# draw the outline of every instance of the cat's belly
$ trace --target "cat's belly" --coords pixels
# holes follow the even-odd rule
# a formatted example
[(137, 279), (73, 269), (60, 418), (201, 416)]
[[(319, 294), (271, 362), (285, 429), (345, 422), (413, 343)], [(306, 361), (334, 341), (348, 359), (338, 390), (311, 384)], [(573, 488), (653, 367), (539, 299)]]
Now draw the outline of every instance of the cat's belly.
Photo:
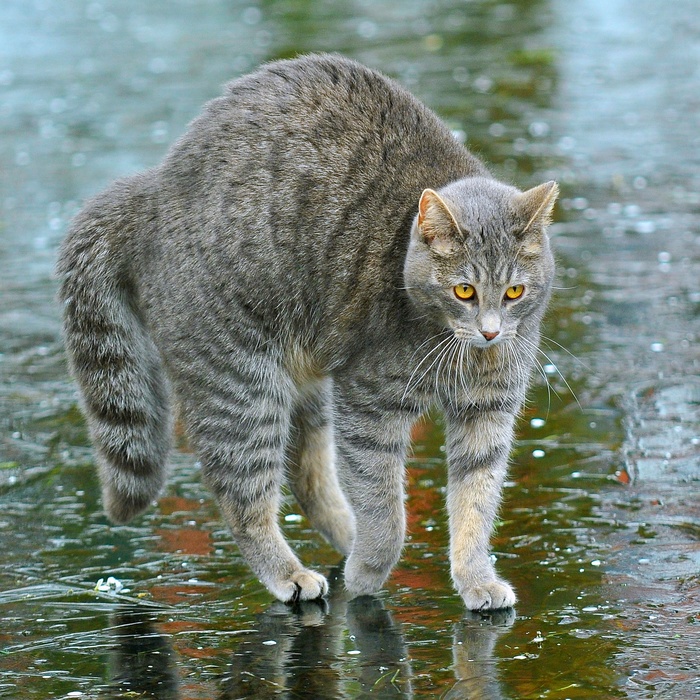
[(294, 384), (299, 388), (311, 383), (315, 383), (324, 380), (328, 375), (327, 369), (318, 361), (310, 351), (302, 347), (297, 342), (290, 342), (284, 350), (284, 355), (283, 364)]

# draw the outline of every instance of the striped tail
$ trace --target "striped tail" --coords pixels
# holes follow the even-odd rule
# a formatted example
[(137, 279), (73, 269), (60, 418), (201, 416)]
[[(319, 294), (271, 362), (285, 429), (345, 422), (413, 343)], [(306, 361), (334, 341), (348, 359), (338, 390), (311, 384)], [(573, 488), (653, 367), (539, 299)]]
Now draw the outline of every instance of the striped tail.
[(96, 452), (106, 513), (114, 522), (123, 523), (145, 510), (162, 488), (166, 474), (166, 461), (171, 442), (171, 425), (168, 384), (159, 354), (138, 310), (135, 289), (130, 279), (128, 252), (140, 219), (146, 226), (148, 203), (135, 190), (134, 179), (117, 183), (107, 192), (92, 200), (78, 216), (61, 248), (57, 269), (61, 282), (59, 298), (63, 305), (64, 336), (70, 369), (80, 388), (83, 408)]

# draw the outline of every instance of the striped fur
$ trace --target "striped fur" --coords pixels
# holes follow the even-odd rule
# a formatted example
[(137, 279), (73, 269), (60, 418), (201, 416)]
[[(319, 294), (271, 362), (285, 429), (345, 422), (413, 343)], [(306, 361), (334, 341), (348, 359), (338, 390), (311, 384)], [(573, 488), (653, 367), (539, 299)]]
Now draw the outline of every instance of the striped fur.
[[(500, 607), (514, 603), (513, 590), (498, 578), (488, 557), (488, 542), (512, 438), (514, 417), (521, 406), (537, 349), (539, 326), (549, 295), (554, 266), (545, 231), (557, 188), (552, 182), (524, 193), (495, 181), (481, 163), (459, 144), (436, 116), (393, 81), (339, 56), (311, 56), (271, 64), (230, 84), (223, 96), (210, 102), (157, 169), (116, 183), (85, 206), (62, 246), (59, 263), (67, 351), (96, 448), (106, 509), (115, 522), (125, 522), (144, 510), (162, 488), (170, 439), (170, 402), (177, 402), (203, 473), (242, 552), (259, 579), (281, 600), (310, 599), (327, 593), (326, 579), (303, 566), (285, 541), (277, 519), (282, 484), (287, 481), (312, 523), (347, 558), (346, 586), (353, 593), (371, 593), (381, 587), (399, 557), (404, 539), (403, 468), (412, 423), (430, 404), (441, 404), (447, 416), (453, 580), (470, 608)], [(452, 291), (456, 284), (473, 284), (478, 294), (473, 302), (460, 301)], [(505, 302), (504, 289), (523, 283), (522, 299)]]

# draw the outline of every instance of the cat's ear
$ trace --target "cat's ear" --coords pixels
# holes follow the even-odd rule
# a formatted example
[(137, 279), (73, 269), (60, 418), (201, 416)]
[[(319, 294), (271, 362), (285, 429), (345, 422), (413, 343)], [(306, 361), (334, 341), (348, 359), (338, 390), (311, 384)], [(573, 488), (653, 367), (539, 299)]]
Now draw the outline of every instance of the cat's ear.
[(549, 181), (524, 192), (516, 197), (516, 207), (519, 211), (523, 220), (527, 222), (521, 233), (526, 234), (535, 229), (544, 229), (551, 221), (553, 208), (559, 193), (558, 184), (554, 181)]
[(433, 189), (426, 189), (422, 192), (419, 202), (417, 222), (418, 231), (422, 240), (435, 252), (441, 255), (448, 255), (454, 252), (461, 237), (459, 226), (445, 201)]

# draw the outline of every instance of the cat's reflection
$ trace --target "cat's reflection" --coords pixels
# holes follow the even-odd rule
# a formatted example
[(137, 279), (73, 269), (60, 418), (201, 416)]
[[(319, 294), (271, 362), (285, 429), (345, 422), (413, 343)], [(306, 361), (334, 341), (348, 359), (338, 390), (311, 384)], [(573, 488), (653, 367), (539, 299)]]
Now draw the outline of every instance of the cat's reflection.
[(511, 608), (482, 614), (474, 612), (469, 613), (455, 626), (453, 640), (453, 668), (457, 682), (449, 692), (443, 696), (447, 700), (506, 700), (498, 679), (497, 660), (494, 656), (494, 649), (498, 637), (512, 625), (515, 619), (515, 611)]
[(329, 578), (333, 593), (328, 601), (303, 603), (290, 607), (276, 602), (259, 616), (257, 624), (258, 634), (246, 636), (233, 655), (222, 689), (220, 700), (232, 700), (240, 698), (259, 698), (296, 697), (325, 699), (349, 697), (371, 693), (373, 697), (412, 697), (411, 672), (406, 645), (400, 629), (379, 599), (368, 596), (348, 600), (339, 571), (334, 570)]
[[(340, 593), (326, 601), (308, 602), (292, 606), (275, 603), (257, 617), (255, 630), (243, 635), (220, 682), (219, 700), (288, 698), (328, 699), (369, 695), (381, 698), (413, 698), (412, 672), (402, 631), (380, 599), (370, 596), (348, 600)], [(110, 698), (147, 697), (156, 700), (174, 700), (179, 697), (175, 655), (166, 638), (158, 632), (156, 615), (124, 608), (113, 616), (112, 632), (115, 643), (110, 666)], [(485, 615), (471, 614), (455, 625), (453, 636), (453, 667), (457, 683), (443, 697), (453, 699), (503, 700), (504, 696), (498, 680), (493, 652), (497, 639), (513, 622), (515, 615), (512, 610)], [(336, 580), (332, 590), (343, 590)]]
[(157, 626), (158, 614), (130, 607), (123, 607), (110, 616), (110, 631), (113, 643), (109, 659), (109, 688), (104, 697), (116, 700), (129, 697), (148, 698), (155, 700), (177, 700), (179, 696), (179, 680), (177, 672), (175, 654), (167, 637), (159, 633)]

